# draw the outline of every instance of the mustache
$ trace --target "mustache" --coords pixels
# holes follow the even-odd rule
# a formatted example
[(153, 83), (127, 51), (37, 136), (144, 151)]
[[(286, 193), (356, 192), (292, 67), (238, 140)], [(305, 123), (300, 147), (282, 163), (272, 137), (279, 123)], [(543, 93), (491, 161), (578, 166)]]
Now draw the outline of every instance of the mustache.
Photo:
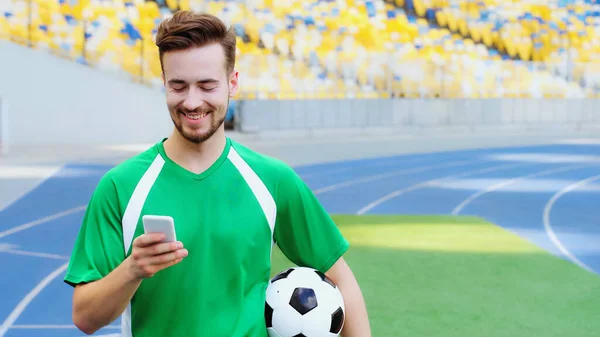
[(189, 113), (195, 113), (199, 114), (204, 113), (208, 113), (212, 111), (211, 109), (205, 109), (197, 108), (199, 109), (190, 110), (183, 108), (180, 108), (176, 109), (177, 112), (186, 114)]

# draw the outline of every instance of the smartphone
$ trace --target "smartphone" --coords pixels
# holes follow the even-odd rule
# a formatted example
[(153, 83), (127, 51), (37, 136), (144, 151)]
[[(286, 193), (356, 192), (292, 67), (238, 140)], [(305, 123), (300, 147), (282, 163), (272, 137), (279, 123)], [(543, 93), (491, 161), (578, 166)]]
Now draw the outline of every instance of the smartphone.
[(144, 215), (142, 218), (145, 233), (163, 233), (166, 235), (166, 239), (162, 242), (172, 242), (176, 241), (176, 236), (174, 224), (174, 220), (171, 216), (148, 215)]

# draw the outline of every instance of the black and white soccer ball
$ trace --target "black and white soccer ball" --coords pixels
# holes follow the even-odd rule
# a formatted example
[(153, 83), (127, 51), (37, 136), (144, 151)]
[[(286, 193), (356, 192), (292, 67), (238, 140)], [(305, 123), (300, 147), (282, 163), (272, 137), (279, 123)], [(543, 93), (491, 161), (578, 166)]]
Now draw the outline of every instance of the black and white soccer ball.
[(336, 284), (323, 273), (315, 269), (303, 267), (294, 267), (283, 271), (273, 277), (268, 285), (266, 293), (265, 318), (269, 337), (338, 337), (345, 322), (345, 309), (343, 297)]

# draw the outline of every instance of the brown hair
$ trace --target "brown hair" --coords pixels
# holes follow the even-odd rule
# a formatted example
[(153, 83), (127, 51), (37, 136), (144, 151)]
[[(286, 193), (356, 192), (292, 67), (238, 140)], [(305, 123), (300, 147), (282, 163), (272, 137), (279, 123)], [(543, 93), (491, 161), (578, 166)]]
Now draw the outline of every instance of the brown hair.
[(228, 76), (233, 70), (235, 65), (236, 45), (236, 37), (235, 32), (232, 27), (228, 28), (222, 20), (213, 15), (205, 13), (197, 13), (182, 10), (177, 12), (171, 17), (161, 22), (158, 27), (158, 31), (156, 37), (156, 44), (159, 50), (159, 57), (161, 64), (161, 68), (164, 71), (162, 63), (164, 53), (170, 51), (183, 50), (194, 47), (201, 47), (208, 44), (215, 43), (220, 43), (224, 51), (226, 62), (226, 68)]

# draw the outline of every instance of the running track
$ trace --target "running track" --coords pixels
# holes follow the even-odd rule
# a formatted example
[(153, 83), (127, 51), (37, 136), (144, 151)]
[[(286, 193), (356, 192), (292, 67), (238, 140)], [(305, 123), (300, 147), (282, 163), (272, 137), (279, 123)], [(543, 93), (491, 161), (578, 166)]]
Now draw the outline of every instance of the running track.
[[(460, 151), (410, 155), (297, 167), (296, 169), (331, 213), (377, 214), (459, 214), (480, 216), (521, 236), (543, 248), (594, 273), (600, 273), (600, 220), (598, 209), (600, 202), (600, 144), (564, 144), (545, 146)], [(68, 258), (80, 224), (86, 204), (99, 179), (111, 167), (84, 165), (66, 165), (29, 193), (0, 211), (0, 262), (2, 267), (0, 313), (0, 337), (56, 337), (84, 336), (71, 323), (71, 303), (72, 289), (62, 281)], [(118, 321), (101, 331), (97, 335), (118, 333)]]

